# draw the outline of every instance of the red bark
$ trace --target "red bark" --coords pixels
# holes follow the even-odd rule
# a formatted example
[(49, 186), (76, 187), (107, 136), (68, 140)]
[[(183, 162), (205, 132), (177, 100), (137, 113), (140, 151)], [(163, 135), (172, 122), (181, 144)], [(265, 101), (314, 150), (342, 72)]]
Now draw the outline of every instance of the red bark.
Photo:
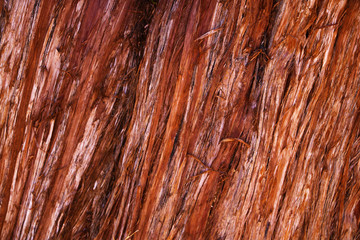
[(0, 116), (0, 231), (1, 239), (290, 239), (357, 239), (360, 235), (360, 113), (360, 49), (360, 4), (357, 0), (274, 1), (270, 0), (252, 1), (181, 0), (161, 1), (68, 0), (56, 1), (25, 0), (21, 1), (0, 1), (0, 68)]

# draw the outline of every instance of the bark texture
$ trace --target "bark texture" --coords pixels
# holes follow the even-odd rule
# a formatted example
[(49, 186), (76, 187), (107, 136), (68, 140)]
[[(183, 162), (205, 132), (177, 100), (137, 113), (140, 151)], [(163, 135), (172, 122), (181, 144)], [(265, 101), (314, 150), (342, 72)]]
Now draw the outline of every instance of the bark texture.
[(257, 1), (225, 0), (65, 0), (0, 0), (0, 239), (360, 239), (360, 2), (356, 0), (261, 0)]

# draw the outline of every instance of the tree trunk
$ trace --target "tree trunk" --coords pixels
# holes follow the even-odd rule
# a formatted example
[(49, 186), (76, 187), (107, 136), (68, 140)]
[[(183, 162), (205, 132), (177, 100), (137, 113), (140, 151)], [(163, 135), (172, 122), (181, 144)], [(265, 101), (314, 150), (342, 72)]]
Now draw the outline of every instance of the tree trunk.
[(0, 135), (0, 239), (360, 239), (360, 2), (356, 0), (273, 0), (248, 1), (244, 0), (159, 0), (0, 0), (0, 45)]

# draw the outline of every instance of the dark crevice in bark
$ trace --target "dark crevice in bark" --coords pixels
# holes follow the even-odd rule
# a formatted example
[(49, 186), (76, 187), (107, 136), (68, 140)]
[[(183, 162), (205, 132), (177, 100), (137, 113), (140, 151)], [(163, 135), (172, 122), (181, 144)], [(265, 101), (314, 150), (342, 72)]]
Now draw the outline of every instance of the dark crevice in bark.
[(10, 12), (9, 6), (9, 2), (6, 2), (5, 4), (5, 0), (1, 0), (0, 3), (0, 43), (2, 40), (2, 38), (4, 30), (9, 21), (9, 10)]

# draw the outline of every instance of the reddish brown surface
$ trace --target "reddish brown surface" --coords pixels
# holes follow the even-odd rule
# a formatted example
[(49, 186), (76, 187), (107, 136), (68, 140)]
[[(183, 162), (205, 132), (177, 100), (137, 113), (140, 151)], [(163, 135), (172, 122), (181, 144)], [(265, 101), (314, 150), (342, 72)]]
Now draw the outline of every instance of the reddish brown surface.
[(0, 233), (1, 239), (290, 239), (356, 239), (360, 237), (360, 112), (360, 95), (360, 3), (355, 0), (273, 1), (165, 0), (161, 2), (132, 0), (55, 1), (25, 0), (21, 1), (0, 1), (0, 80)]

